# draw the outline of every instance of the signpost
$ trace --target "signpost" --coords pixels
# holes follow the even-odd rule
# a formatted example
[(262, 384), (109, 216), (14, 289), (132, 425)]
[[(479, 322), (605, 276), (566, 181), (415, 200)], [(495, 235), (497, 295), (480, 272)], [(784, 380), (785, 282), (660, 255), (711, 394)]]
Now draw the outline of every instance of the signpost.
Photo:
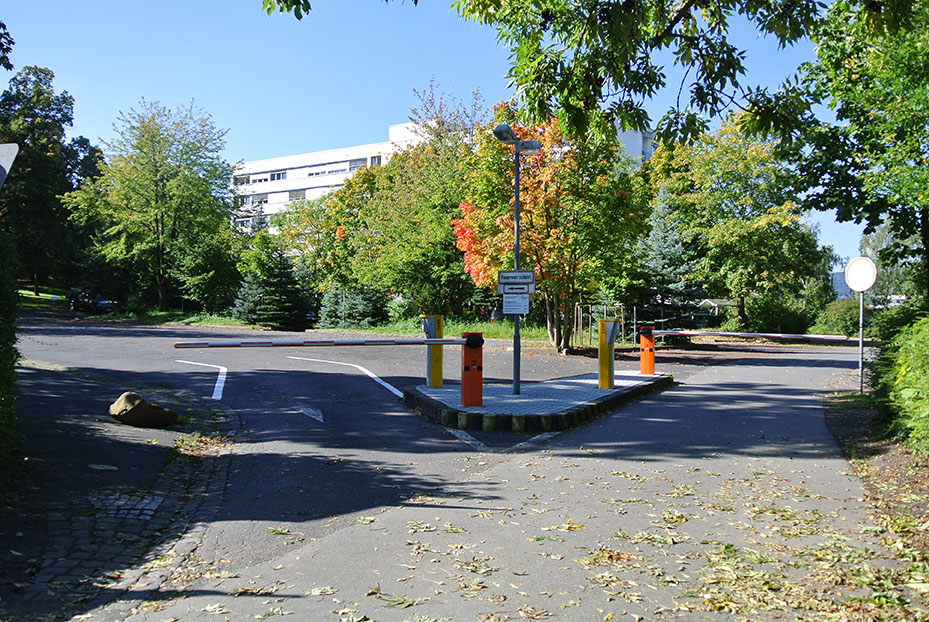
[(529, 310), (529, 294), (535, 293), (535, 274), (533, 270), (503, 270), (498, 272), (498, 294), (503, 294), (503, 313), (514, 317), (514, 361), (513, 394), (517, 396), (520, 392), (519, 378), (520, 374), (520, 347), (519, 328), (520, 316), (528, 314)]
[(845, 280), (850, 289), (859, 292), (859, 393), (863, 393), (863, 322), (864, 312), (863, 293), (872, 287), (876, 281), (877, 269), (873, 261), (867, 257), (859, 256), (849, 262), (845, 270)]

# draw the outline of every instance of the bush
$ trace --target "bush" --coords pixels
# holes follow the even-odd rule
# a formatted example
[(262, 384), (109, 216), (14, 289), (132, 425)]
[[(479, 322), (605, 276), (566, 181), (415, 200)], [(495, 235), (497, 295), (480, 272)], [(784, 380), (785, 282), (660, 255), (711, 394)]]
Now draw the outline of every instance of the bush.
[[(18, 297), (15, 281), (15, 272), (17, 264), (14, 245), (7, 235), (0, 233), (0, 464), (6, 461), (14, 444), (16, 419), (15, 414), (16, 379), (15, 366), (18, 359), (18, 353), (15, 348), (16, 337), (14, 324)], [(6, 473), (8, 469), (2, 468), (0, 473)]]
[(929, 317), (923, 317), (899, 332), (882, 354), (881, 393), (885, 395), (892, 413), (894, 429), (900, 433), (908, 443), (923, 451), (929, 450)]
[(848, 299), (836, 300), (828, 304), (824, 310), (819, 314), (814, 325), (810, 329), (813, 334), (841, 334), (849, 337), (857, 335), (859, 330), (859, 301), (853, 297)]
[(264, 267), (266, 274), (248, 273), (241, 286), (232, 309), (233, 317), (249, 323), (265, 326), (277, 330), (303, 330), (308, 324), (307, 316), (308, 304), (300, 289), (294, 274), (293, 266), (282, 250), (276, 249), (270, 254)]
[(360, 286), (349, 288), (343, 288), (334, 284), (324, 296), (321, 305), (319, 327), (324, 328), (355, 327), (366, 327), (375, 326), (387, 321), (388, 296), (384, 291), (368, 286)]
[(745, 307), (748, 324), (744, 328), (740, 327), (735, 306), (727, 308), (728, 319), (721, 325), (721, 330), (728, 332), (787, 333), (794, 333), (801, 334), (806, 331), (808, 323), (801, 303), (793, 299), (774, 294), (763, 294), (746, 298)]

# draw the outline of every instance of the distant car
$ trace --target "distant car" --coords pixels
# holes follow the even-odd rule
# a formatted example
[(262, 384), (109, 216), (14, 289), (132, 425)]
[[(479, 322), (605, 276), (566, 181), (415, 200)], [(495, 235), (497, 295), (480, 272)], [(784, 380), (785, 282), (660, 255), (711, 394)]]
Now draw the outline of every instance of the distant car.
[(102, 314), (111, 312), (114, 308), (114, 303), (106, 299), (99, 294), (92, 295), (88, 293), (79, 291), (75, 291), (70, 294), (68, 299), (70, 311), (83, 311), (95, 314)]

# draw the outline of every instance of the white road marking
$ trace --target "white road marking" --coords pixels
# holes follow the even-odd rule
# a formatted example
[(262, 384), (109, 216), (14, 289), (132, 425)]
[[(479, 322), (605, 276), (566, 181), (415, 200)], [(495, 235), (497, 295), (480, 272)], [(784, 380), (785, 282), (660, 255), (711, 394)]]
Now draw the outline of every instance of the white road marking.
[(486, 445), (484, 444), (464, 430), (448, 427), (444, 427), (448, 432), (463, 442), (469, 445), (479, 452), (486, 453), (491, 453), (492, 450)]
[(323, 423), (323, 413), (318, 409), (310, 407), (304, 406), (298, 406), (298, 410), (303, 414), (322, 423)]
[(181, 360), (177, 360), (178, 363), (209, 367), (219, 370), (217, 379), (213, 389), (212, 400), (221, 400), (225, 381), (228, 369), (221, 366), (188, 361)]
[(562, 433), (559, 431), (557, 432), (548, 432), (539, 434), (525, 441), (513, 446), (506, 450), (506, 452), (511, 452), (531, 447), (535, 445), (540, 444), (557, 436)]
[(354, 368), (366, 374), (376, 382), (384, 387), (396, 396), (401, 398), (403, 397), (403, 393), (395, 387), (384, 381), (369, 370), (361, 366), (349, 363), (326, 360), (308, 358), (292, 356), (288, 356), (287, 358), (297, 360), (332, 364), (346, 366)]
[[(388, 383), (382, 380), (369, 370), (361, 366), (349, 363), (292, 356), (288, 356), (289, 359), (322, 363), (326, 363), (351, 367), (361, 371), (370, 377), (376, 382), (386, 388), (398, 397), (403, 398), (402, 392)], [(476, 450), (481, 452), (490, 453), (490, 448), (465, 431), (453, 428), (444, 428), (450, 433)]]

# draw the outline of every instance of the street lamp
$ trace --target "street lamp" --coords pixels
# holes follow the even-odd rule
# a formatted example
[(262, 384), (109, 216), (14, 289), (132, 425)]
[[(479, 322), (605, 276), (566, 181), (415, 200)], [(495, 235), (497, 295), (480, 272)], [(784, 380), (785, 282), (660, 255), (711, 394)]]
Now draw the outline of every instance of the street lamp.
[[(520, 154), (532, 155), (541, 152), (541, 147), (538, 141), (534, 140), (520, 141), (510, 127), (504, 123), (496, 127), (493, 131), (495, 138), (502, 143), (514, 146), (514, 270), (520, 270), (519, 259), (520, 248), (519, 244), (520, 220), (519, 186), (520, 166)], [(514, 315), (514, 333), (513, 386), (513, 395), (520, 395), (520, 315)]]

